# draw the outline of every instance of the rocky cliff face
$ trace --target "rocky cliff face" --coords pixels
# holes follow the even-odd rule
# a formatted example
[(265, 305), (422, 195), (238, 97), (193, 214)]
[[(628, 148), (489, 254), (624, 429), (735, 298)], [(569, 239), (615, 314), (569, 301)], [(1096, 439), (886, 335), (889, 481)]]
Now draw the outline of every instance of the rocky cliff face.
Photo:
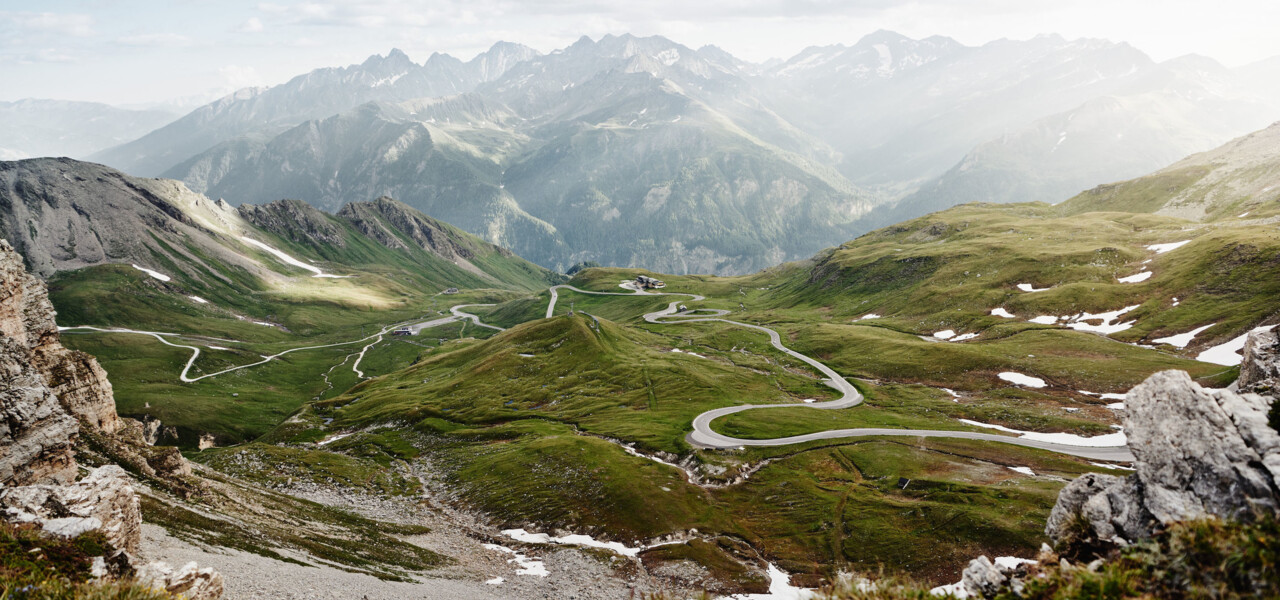
[(0, 334), (12, 340), (20, 347), (13, 359), (31, 366), (41, 375), (46, 384), (70, 414), (83, 420), (97, 430), (112, 434), (121, 427), (115, 409), (112, 388), (105, 373), (92, 357), (81, 352), (69, 350), (61, 345), (53, 307), (48, 298), (45, 283), (25, 271), (22, 259), (6, 241), (0, 240)]
[(1248, 520), (1261, 513), (1280, 514), (1280, 434), (1269, 426), (1267, 416), (1271, 400), (1255, 394), (1201, 388), (1185, 372), (1169, 371), (1155, 374), (1127, 395), (1125, 425), (1136, 461), (1134, 474), (1124, 478), (1095, 474), (1080, 477), (1061, 492), (1045, 531), (1056, 542), (1083, 532), (1100, 542), (1121, 545), (1150, 536), (1154, 530), (1173, 522), (1211, 517)]
[[(142, 441), (145, 428), (139, 422), (126, 423), (116, 415), (112, 390), (104, 372), (91, 356), (62, 347), (44, 283), (26, 272), (21, 258), (6, 241), (0, 239), (0, 485), (0, 519), (35, 525), (49, 535), (72, 538), (90, 531), (100, 531), (120, 554), (108, 558), (114, 563), (128, 564), (141, 543), (141, 512), (131, 479), (119, 465), (108, 465), (97, 468), (80, 481), (74, 481), (78, 472), (74, 446), (81, 435), (94, 437), (100, 445), (117, 447), (137, 472), (179, 480), (190, 474), (189, 466), (175, 448), (151, 448)], [(188, 598), (218, 598), (223, 585), (217, 573), (188, 566), (175, 573), (165, 564), (140, 567), (155, 586), (187, 593)]]
[(21, 257), (4, 241), (0, 239), (0, 482), (9, 485), (51, 484), (69, 483), (77, 475), (72, 448), (79, 431), (78, 418), (97, 430), (112, 434), (121, 426), (115, 410), (111, 387), (104, 372), (90, 356), (64, 348), (60, 343), (53, 310), (48, 300), (44, 283), (24, 271)]

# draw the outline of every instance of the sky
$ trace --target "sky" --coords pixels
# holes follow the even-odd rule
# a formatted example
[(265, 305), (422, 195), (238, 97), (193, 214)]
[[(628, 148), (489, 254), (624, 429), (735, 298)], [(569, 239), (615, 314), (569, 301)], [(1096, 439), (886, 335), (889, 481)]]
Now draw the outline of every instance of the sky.
[(874, 30), (887, 29), (916, 38), (945, 34), (971, 46), (1002, 38), (1025, 39), (1046, 33), (1129, 42), (1158, 61), (1196, 52), (1233, 67), (1280, 55), (1280, 38), (1274, 31), (1280, 20), (1280, 3), (1273, 0), (929, 0), (523, 0), (389, 0), (321, 1), (173, 0), (149, 2), (134, 0), (0, 0), (0, 99), (41, 98), (93, 101), (129, 106), (166, 103), (187, 108), (243, 87), (278, 84), (315, 68), (348, 65), (399, 47), (420, 64), (436, 51), (468, 59), (500, 40), (522, 43), (546, 53), (586, 35), (596, 39), (606, 34), (662, 35), (692, 48), (712, 43), (750, 62), (789, 57), (810, 45), (851, 44)]

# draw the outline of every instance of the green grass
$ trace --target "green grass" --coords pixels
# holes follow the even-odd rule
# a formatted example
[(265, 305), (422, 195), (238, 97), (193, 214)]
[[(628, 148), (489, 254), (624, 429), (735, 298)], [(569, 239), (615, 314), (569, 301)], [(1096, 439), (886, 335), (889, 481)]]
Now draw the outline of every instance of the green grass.
[(192, 455), (193, 458), (224, 473), (271, 487), (298, 485), (309, 482), (360, 490), (384, 496), (415, 495), (421, 491), (421, 485), (415, 480), (406, 478), (393, 470), (386, 469), (390, 462), (353, 457), (336, 452), (285, 447), (254, 443), (231, 448), (208, 450)]

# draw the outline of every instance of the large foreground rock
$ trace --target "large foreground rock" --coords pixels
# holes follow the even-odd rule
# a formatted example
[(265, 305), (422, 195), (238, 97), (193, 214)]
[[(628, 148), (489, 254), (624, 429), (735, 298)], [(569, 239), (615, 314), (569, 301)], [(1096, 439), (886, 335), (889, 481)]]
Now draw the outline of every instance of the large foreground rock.
[(1122, 545), (1149, 536), (1159, 527), (1172, 522), (1210, 517), (1248, 520), (1260, 513), (1280, 514), (1280, 435), (1268, 425), (1269, 400), (1255, 394), (1201, 388), (1183, 371), (1166, 371), (1153, 375), (1126, 396), (1125, 430), (1135, 459), (1135, 473), (1124, 478), (1093, 474), (1082, 476), (1063, 489), (1049, 519), (1045, 532), (1057, 542), (1080, 531), (1071, 529), (1083, 521), (1096, 539)]
[(100, 530), (114, 547), (132, 554), (137, 552), (141, 539), (141, 513), (138, 500), (130, 480), (124, 470), (113, 464), (97, 469), (80, 481), (70, 485), (39, 485), (10, 487), (0, 491), (0, 507), (4, 512), (5, 519), (11, 522), (36, 524), (48, 533), (71, 538), (90, 531)]

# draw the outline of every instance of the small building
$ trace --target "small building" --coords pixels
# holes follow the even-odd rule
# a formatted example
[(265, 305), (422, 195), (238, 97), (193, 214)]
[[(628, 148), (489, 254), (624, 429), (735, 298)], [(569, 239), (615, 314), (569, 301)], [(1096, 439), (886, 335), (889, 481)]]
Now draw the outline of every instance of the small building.
[(664, 288), (665, 284), (663, 281), (643, 275), (638, 275), (635, 280), (636, 285), (643, 289), (655, 289)]
[(451, 287), (441, 292), (444, 294), (455, 294), (459, 293), (459, 289), (455, 287)]

